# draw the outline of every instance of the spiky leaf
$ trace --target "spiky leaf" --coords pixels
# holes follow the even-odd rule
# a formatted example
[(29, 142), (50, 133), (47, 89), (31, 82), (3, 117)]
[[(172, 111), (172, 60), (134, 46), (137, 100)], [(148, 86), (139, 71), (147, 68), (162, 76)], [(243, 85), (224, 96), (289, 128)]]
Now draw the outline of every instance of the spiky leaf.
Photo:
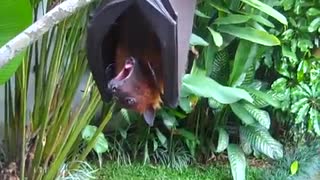
[(245, 156), (243, 152), (239, 146), (234, 144), (230, 144), (227, 149), (228, 151), (228, 157), (231, 168), (232, 175), (234, 180), (245, 180), (246, 168), (246, 161)]

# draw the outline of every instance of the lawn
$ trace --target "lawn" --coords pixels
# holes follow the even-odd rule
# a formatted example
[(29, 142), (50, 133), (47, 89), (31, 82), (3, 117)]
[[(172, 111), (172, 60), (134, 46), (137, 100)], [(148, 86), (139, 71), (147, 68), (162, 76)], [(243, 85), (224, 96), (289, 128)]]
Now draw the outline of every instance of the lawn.
[[(210, 179), (219, 180), (232, 180), (231, 172), (230, 171), (230, 167), (224, 166), (203, 166), (189, 167), (185, 169), (181, 170), (176, 170), (160, 166), (155, 166), (138, 164), (128, 165), (119, 165), (115, 163), (106, 163), (98, 172), (98, 179), (121, 180), (154, 180), (164, 180), (168, 179), (172, 180), (195, 180), (199, 179), (204, 180)], [(251, 180), (262, 179), (258, 177), (260, 177), (261, 169), (251, 168), (247, 173), (247, 179)]]

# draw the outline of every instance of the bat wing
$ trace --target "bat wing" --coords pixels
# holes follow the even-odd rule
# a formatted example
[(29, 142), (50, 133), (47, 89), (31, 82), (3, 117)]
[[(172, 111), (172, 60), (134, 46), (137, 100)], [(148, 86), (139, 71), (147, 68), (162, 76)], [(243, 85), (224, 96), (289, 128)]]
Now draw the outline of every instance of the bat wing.
[(96, 12), (90, 21), (88, 26), (87, 39), (87, 49), (88, 63), (94, 78), (103, 100), (108, 102), (112, 97), (111, 93), (107, 91), (107, 84), (113, 77), (113, 72), (109, 65), (113, 63), (114, 51), (106, 51), (106, 49), (112, 49), (112, 47), (115, 42), (113, 38), (107, 39), (110, 43), (105, 43), (106, 41), (106, 36), (109, 32), (119, 16), (125, 12), (128, 7), (133, 3), (133, 1), (121, 0), (113, 0), (106, 3), (98, 10)]
[(177, 44), (177, 31), (176, 14), (168, 0), (149, 0), (145, 1), (138, 1), (141, 10), (144, 15), (148, 20), (151, 25), (153, 30), (156, 34), (161, 42), (162, 66), (163, 73), (164, 87), (164, 93), (162, 98), (165, 104), (171, 107), (175, 107), (177, 104), (179, 96), (179, 92), (178, 85), (179, 87), (178, 78), (178, 62), (177, 51), (178, 53)]

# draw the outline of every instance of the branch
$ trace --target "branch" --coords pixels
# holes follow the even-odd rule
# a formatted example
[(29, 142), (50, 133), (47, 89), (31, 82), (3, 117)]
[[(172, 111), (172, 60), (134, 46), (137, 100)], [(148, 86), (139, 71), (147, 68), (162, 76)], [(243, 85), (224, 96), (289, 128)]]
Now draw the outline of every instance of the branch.
[(21, 33), (12, 39), (6, 44), (0, 48), (0, 68), (6, 64), (30, 45), (37, 40), (42, 37), (44, 33), (45, 33), (55, 25), (62, 21), (76, 12), (76, 11), (95, 0), (66, 0), (60, 4), (55, 7), (37, 21), (30, 26)]

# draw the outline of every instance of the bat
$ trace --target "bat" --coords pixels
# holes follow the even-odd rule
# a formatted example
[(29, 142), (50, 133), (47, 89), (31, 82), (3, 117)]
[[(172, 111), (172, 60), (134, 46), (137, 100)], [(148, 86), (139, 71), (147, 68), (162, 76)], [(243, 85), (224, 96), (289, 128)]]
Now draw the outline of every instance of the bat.
[(147, 123), (152, 126), (154, 121), (156, 109), (162, 104), (172, 107), (177, 107), (181, 84), (181, 80), (186, 68), (189, 45), (189, 40), (192, 30), (192, 26), (196, 0), (108, 0), (103, 3), (97, 11), (89, 23), (87, 37), (87, 53), (90, 68), (103, 100), (107, 102), (113, 97), (124, 107), (134, 110), (143, 114)]

